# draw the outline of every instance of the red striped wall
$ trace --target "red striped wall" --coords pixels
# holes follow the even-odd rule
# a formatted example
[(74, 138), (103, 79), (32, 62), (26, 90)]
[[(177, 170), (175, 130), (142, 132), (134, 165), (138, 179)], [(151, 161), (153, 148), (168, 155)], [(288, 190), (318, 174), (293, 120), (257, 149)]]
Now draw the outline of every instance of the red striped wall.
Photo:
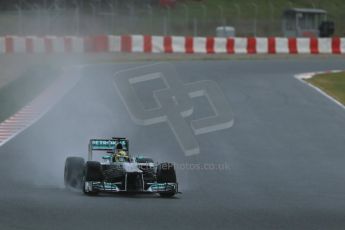
[(182, 53), (191, 54), (198, 53), (213, 54), (217, 53), (234, 54), (343, 54), (345, 51), (345, 38), (282, 38), (278, 37), (258, 38), (254, 37), (242, 38), (192, 37), (186, 37), (139, 35), (124, 35), (120, 36), (100, 35), (99, 36), (79, 37), (55, 37), (51, 36), (45, 37), (20, 37), (12, 36), (0, 37), (0, 53), (6, 54), (15, 53), (93, 53), (108, 52), (163, 53)]

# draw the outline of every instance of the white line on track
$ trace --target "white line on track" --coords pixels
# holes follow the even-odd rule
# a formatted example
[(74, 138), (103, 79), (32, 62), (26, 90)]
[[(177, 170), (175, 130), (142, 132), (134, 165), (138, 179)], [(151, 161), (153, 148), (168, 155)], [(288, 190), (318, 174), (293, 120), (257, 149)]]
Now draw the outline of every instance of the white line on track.
[(48, 87), (32, 101), (21, 109), (15, 114), (10, 117), (1, 123), (0, 124), (0, 147), (16, 136), (27, 128), (31, 126), (46, 114), (60, 99), (75, 86), (81, 77), (80, 69), (84, 66), (77, 66), (63, 69), (62, 75), (57, 79)]

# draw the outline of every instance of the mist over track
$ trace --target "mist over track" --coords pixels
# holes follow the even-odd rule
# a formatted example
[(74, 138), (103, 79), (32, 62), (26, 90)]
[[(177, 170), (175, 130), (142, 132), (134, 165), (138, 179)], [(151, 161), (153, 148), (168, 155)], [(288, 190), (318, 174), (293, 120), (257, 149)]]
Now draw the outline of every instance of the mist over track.
[[(345, 224), (344, 212), (345, 204), (345, 164), (345, 111), (323, 96), (295, 79), (293, 75), (299, 73), (343, 68), (344, 60), (313, 59), (309, 60), (284, 60), (196, 61), (173, 62), (179, 78), (184, 84), (204, 80), (213, 80), (220, 86), (234, 114), (234, 124), (231, 128), (196, 136), (200, 149), (200, 154), (186, 157), (166, 122), (145, 127), (137, 125), (132, 121), (113, 84), (115, 72), (144, 64), (107, 64), (91, 65), (84, 68), (80, 82), (48, 113), (34, 125), (0, 148), (0, 175), (1, 179), (0, 200), (0, 229), (24, 229), (32, 230), (59, 229), (225, 229), (341, 229)], [(177, 174), (182, 194), (173, 199), (162, 199), (154, 195), (104, 195), (96, 197), (88, 197), (79, 192), (66, 191), (63, 187), (63, 170), (65, 158), (70, 155), (87, 156), (87, 143), (91, 137), (127, 136), (130, 140), (130, 150), (132, 154), (148, 155), (158, 161), (168, 161), (180, 164), (228, 164), (228, 170), (196, 170), (178, 169)], [(138, 90), (151, 106), (150, 93), (161, 86), (161, 82), (157, 81)], [(209, 109), (204, 100), (194, 100), (195, 116), (209, 114)]]

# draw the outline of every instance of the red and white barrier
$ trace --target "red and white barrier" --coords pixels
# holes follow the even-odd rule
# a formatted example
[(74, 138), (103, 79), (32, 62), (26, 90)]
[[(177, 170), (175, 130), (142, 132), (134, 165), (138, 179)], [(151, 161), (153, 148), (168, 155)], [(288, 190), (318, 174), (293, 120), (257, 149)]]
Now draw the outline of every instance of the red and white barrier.
[(182, 53), (191, 54), (195, 53), (202, 54), (305, 54), (345, 54), (345, 38), (285, 38), (275, 37), (263, 38), (255, 37), (243, 38), (193, 37), (172, 36), (128, 35), (117, 36), (109, 35), (99, 35), (101, 36), (77, 37), (70, 36), (66, 37), (56, 37), (52, 36), (40, 37), (29, 36), (25, 37), (8, 36), (4, 37), (0, 37), (0, 54), (17, 53), (88, 53), (111, 52), (148, 53)]

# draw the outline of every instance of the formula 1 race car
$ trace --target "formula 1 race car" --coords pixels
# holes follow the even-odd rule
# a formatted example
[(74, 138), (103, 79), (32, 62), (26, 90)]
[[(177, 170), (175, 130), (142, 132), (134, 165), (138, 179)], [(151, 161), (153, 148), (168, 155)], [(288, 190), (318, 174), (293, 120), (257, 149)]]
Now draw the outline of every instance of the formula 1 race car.
[[(114, 157), (116, 146), (121, 145), (124, 151), (128, 152), (129, 143), (127, 138), (115, 137), (111, 139), (91, 139), (89, 142), (88, 161), (85, 163), (84, 159), (80, 157), (68, 157), (65, 162), (64, 181), (67, 188), (81, 188), (86, 195), (96, 195), (100, 192), (106, 192), (119, 193), (123, 192), (132, 193), (157, 193), (163, 197), (171, 197), (178, 193), (178, 184), (176, 178), (175, 170), (173, 164), (167, 163), (155, 164), (151, 158), (143, 157), (134, 157), (126, 156)], [(96, 161), (92, 161), (94, 151), (108, 153), (102, 157), (102, 162)]]

